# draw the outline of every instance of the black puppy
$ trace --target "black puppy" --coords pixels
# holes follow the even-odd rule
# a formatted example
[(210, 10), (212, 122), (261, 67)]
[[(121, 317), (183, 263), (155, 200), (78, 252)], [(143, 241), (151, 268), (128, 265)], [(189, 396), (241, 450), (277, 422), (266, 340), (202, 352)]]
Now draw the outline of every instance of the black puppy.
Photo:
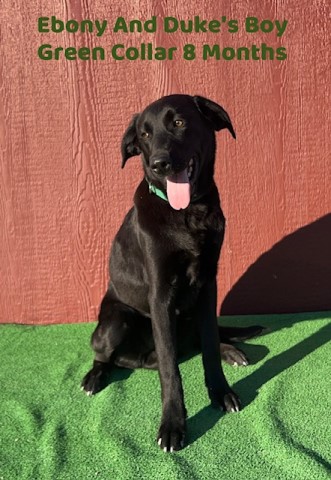
[(184, 404), (181, 379), (178, 367), (178, 357), (200, 344), (207, 388), (212, 403), (230, 412), (240, 411), (240, 403), (236, 394), (230, 389), (222, 370), (221, 355), (228, 363), (246, 365), (247, 360), (244, 354), (229, 343), (220, 343), (219, 333), (226, 340), (242, 340), (260, 333), (261, 327), (239, 329), (219, 329), (216, 316), (216, 283), (217, 265), (224, 234), (225, 220), (220, 205), (218, 190), (213, 179), (215, 154), (215, 131), (227, 128), (235, 139), (235, 133), (228, 115), (220, 105), (199, 96), (171, 95), (152, 103), (140, 115), (135, 115), (124, 136), (122, 143), (122, 168), (130, 157), (142, 154), (145, 177), (137, 188), (134, 198), (134, 206), (128, 213), (113, 243), (110, 259), (110, 284), (101, 305), (98, 325), (92, 336), (92, 345), (96, 354), (92, 370), (83, 378), (82, 387), (91, 396), (103, 387), (109, 368), (113, 364), (130, 368), (146, 367), (158, 369), (162, 388), (162, 416), (157, 438), (159, 446), (167, 452), (183, 448), (184, 441), (186, 410)]

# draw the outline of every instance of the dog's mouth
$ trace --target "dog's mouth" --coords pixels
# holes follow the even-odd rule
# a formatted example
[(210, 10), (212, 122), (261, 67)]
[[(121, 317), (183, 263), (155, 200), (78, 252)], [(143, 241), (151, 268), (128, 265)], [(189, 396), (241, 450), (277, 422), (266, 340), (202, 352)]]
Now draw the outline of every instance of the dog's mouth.
[(178, 210), (187, 208), (190, 202), (191, 196), (191, 188), (194, 182), (197, 170), (197, 161), (195, 157), (192, 157), (189, 161), (185, 169), (180, 172), (170, 175), (166, 179), (166, 183), (168, 201), (173, 209)]

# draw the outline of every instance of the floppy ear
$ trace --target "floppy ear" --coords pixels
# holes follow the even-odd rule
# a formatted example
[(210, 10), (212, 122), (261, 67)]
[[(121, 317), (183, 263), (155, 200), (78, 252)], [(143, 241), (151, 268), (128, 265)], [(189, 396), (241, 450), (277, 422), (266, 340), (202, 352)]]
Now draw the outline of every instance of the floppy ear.
[(133, 117), (127, 129), (124, 134), (122, 141), (121, 147), (122, 159), (122, 163), (121, 167), (124, 168), (126, 162), (130, 157), (138, 155), (142, 152), (141, 151), (138, 144), (138, 140), (136, 130), (136, 125), (139, 114), (133, 115)]
[(234, 139), (236, 136), (229, 116), (225, 110), (221, 106), (210, 100), (200, 96), (194, 96), (193, 99), (197, 107), (200, 112), (213, 126), (214, 130), (218, 131), (222, 129), (227, 128), (230, 132)]

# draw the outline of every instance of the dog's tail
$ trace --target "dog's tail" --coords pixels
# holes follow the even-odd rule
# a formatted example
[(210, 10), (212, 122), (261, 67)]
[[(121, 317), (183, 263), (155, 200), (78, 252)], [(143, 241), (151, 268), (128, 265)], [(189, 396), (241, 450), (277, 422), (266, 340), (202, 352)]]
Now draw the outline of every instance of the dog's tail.
[(219, 334), (221, 342), (231, 341), (234, 342), (241, 342), (248, 339), (255, 337), (261, 334), (267, 328), (261, 326), (255, 325), (256, 326), (242, 327), (227, 327), (219, 326)]

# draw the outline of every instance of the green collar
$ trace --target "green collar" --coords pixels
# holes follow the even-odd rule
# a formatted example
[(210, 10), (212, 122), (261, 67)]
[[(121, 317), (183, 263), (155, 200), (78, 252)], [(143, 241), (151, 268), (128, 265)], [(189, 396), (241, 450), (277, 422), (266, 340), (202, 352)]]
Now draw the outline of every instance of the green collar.
[(149, 186), (149, 193), (153, 193), (160, 198), (168, 202), (169, 203), (168, 199), (166, 195), (163, 191), (156, 187), (150, 182), (146, 179), (147, 182)]

